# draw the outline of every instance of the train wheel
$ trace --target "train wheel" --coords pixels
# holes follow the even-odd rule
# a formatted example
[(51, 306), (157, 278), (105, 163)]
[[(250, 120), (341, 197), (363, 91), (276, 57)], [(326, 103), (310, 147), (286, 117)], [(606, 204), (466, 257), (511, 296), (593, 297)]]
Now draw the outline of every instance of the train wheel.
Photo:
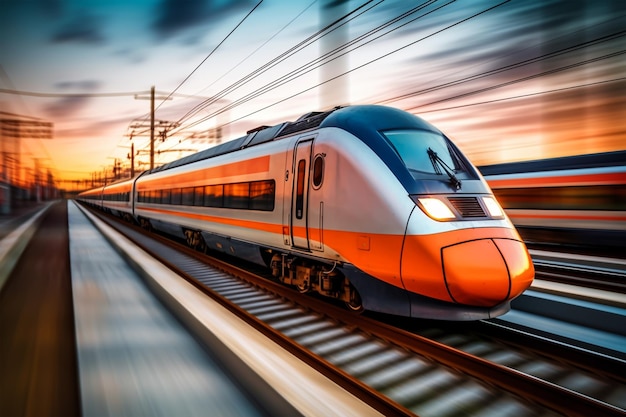
[(357, 313), (361, 313), (364, 311), (364, 307), (362, 303), (362, 299), (355, 288), (351, 286), (350, 291), (350, 301), (345, 302), (346, 307), (351, 311)]
[(303, 294), (309, 292), (310, 290), (310, 288), (309, 281), (304, 281), (296, 285), (298, 292)]
[(152, 227), (150, 221), (146, 219), (142, 218), (140, 218), (140, 226), (145, 230), (149, 232), (153, 231), (152, 230)]

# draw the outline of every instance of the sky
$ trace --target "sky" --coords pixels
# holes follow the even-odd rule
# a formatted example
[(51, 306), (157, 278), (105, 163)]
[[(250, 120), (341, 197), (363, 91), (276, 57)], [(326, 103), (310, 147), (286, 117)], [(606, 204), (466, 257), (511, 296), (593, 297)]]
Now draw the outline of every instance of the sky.
[(0, 115), (2, 119), (53, 123), (51, 139), (1, 137), (2, 169), (17, 182), (30, 182), (36, 173), (52, 175), (61, 188), (83, 187), (95, 178), (113, 177), (113, 165), (129, 170), (131, 144), (135, 152), (135, 170), (149, 167), (149, 138), (145, 132), (150, 113), (149, 89), (155, 86), (157, 131), (168, 131), (156, 139), (156, 166), (214, 145), (217, 128), (221, 131), (221, 141), (238, 138), (251, 128), (296, 119), (304, 113), (350, 104), (380, 104), (401, 108), (422, 117), (444, 131), (476, 165), (610, 151), (626, 149), (626, 3), (620, 0), (446, 0), (442, 1), (370, 0), (0, 0)]

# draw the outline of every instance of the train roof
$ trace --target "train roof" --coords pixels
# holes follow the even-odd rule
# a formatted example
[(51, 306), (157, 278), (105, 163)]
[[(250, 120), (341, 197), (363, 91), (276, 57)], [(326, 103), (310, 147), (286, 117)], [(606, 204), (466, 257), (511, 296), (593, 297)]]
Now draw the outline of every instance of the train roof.
[(410, 128), (418, 128), (437, 131), (437, 129), (410, 113), (390, 107), (374, 105), (356, 105), (358, 106), (337, 107), (328, 111), (307, 113), (293, 122), (285, 122), (272, 126), (264, 126), (248, 131), (247, 135), (165, 164), (146, 172), (147, 174), (159, 172), (214, 157), (254, 146), (271, 141), (286, 138), (296, 133), (303, 132), (316, 128), (327, 127), (337, 127), (348, 131), (358, 137), (376, 151), (380, 144), (379, 138), (376, 132), (387, 129)]
[(241, 137), (168, 163), (148, 171), (148, 173), (153, 173), (158, 172), (210, 158), (243, 149), (290, 135), (290, 134), (318, 127), (324, 119), (338, 108), (333, 109), (325, 112), (313, 112), (304, 115), (294, 122), (285, 122), (272, 126), (264, 126), (248, 131), (246, 136)]

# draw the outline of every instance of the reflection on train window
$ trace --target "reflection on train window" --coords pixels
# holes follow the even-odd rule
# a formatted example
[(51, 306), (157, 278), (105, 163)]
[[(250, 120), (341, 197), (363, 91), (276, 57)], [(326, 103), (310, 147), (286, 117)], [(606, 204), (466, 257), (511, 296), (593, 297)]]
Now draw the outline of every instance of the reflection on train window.
[(250, 198), (248, 209), (255, 210), (273, 211), (274, 207), (275, 185), (274, 181), (258, 181), (250, 183), (250, 190), (249, 194)]
[(211, 185), (205, 187), (205, 194), (204, 205), (208, 207), (223, 207), (223, 185)]
[(194, 201), (194, 191), (193, 187), (182, 188), (182, 199), (181, 204), (183, 205), (192, 206)]
[(536, 209), (587, 210), (612, 210), (621, 211), (626, 210), (626, 189), (620, 185), (605, 185), (603, 186), (576, 186), (560, 187), (493, 189), (494, 194), (505, 209)]
[(224, 185), (224, 207), (226, 208), (247, 209), (249, 201), (249, 183), (237, 183), (233, 184), (228, 184)]
[(296, 205), (296, 219), (303, 219), (304, 193), (305, 171), (306, 163), (304, 159), (303, 159), (298, 162), (297, 170), (297, 174)]
[(322, 155), (316, 155), (313, 165), (313, 179), (312, 181), (314, 189), (319, 189), (322, 183), (323, 177), (324, 159)]
[(194, 206), (203, 206), (204, 204), (204, 187), (200, 186), (201, 187), (195, 187), (194, 192)]
[(161, 204), (170, 204), (171, 194), (171, 190), (162, 190), (161, 199)]
[[(466, 179), (473, 178), (471, 171), (467, 169), (465, 164), (460, 156), (454, 150), (445, 137), (438, 133), (429, 131), (412, 129), (414, 130), (398, 130), (381, 132), (395, 152), (405, 165), (415, 179), (419, 179), (424, 178), (424, 175), (442, 175), (440, 164), (444, 164), (461, 179)], [(435, 152), (439, 159), (439, 162), (432, 160), (429, 154), (429, 149)]]
[[(102, 196), (102, 200), (107, 201), (120, 201), (129, 202), (130, 193), (128, 192), (124, 192), (120, 193), (111, 193), (103, 194)], [(87, 199), (99, 199), (99, 196), (88, 196)]]
[(267, 211), (273, 211), (275, 204), (275, 180), (270, 180), (191, 187), (160, 190), (141, 191), (137, 193), (137, 200), (141, 203), (148, 203), (225, 208)]
[(171, 196), (170, 203), (174, 205), (178, 205), (182, 204), (182, 191), (179, 187), (175, 189), (171, 189), (170, 192)]

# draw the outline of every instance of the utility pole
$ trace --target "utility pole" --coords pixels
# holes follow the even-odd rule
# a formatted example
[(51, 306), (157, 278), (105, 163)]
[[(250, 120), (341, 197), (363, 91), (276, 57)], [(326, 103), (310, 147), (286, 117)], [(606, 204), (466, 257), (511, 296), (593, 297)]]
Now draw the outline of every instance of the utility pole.
[[(168, 96), (155, 97), (155, 86), (151, 86), (150, 97), (143, 97), (135, 94), (135, 99), (150, 99), (150, 169), (154, 169), (154, 153), (155, 131), (155, 101), (158, 97), (159, 100), (169, 100), (172, 98)], [(169, 124), (172, 126), (176, 126), (176, 124), (170, 122)]]
[(151, 86), (151, 108), (150, 131), (150, 169), (152, 170), (154, 167), (154, 144), (155, 122), (155, 86)]
[(134, 151), (134, 143), (131, 143), (130, 159), (131, 161), (131, 178), (134, 178), (135, 174), (135, 169), (134, 156), (135, 158)]

